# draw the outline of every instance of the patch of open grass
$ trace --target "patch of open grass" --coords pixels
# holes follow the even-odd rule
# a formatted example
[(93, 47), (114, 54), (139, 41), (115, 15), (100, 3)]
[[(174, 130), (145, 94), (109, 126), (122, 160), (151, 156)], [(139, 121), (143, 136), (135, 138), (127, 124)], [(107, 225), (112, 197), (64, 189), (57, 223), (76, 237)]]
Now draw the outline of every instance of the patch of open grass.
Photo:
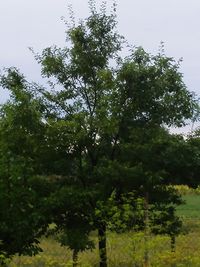
[(194, 194), (188, 194), (183, 196), (183, 200), (185, 201), (185, 204), (181, 205), (178, 207), (177, 208), (177, 214), (182, 217), (187, 219), (187, 218), (199, 220), (200, 218), (200, 195)]

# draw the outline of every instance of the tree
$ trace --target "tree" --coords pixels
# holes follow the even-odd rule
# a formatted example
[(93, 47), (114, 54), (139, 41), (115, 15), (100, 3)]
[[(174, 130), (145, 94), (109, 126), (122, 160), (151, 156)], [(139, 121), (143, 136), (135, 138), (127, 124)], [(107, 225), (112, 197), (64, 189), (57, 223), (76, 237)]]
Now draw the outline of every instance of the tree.
[[(183, 125), (185, 120), (192, 117), (196, 104), (191, 93), (188, 92), (182, 80), (182, 75), (179, 71), (179, 63), (175, 62), (173, 58), (166, 57), (162, 51), (155, 57), (147, 53), (141, 48), (132, 49), (130, 56), (123, 60), (117, 54), (122, 48), (122, 38), (116, 31), (116, 14), (107, 15), (104, 9), (97, 13), (92, 0), (90, 10), (91, 16), (79, 24), (68, 29), (67, 38), (71, 44), (62, 49), (55, 47), (45, 49), (41, 55), (36, 55), (37, 60), (41, 63), (43, 75), (48, 78), (54, 77), (61, 89), (50, 93), (44, 91), (43, 95), (47, 96), (50, 103), (57, 109), (53, 119), (57, 124), (62, 122), (65, 126), (65, 130), (71, 143), (68, 147), (68, 152), (74, 156), (75, 172), (75, 177), (79, 177), (78, 181), (84, 190), (93, 189), (95, 193), (91, 197), (90, 203), (95, 209), (97, 201), (106, 201), (115, 189), (120, 194), (123, 183), (129, 191), (140, 188), (144, 184), (150, 187), (157, 185), (163, 177), (160, 170), (147, 170), (150, 164), (143, 167), (142, 161), (135, 161), (133, 156), (123, 162), (122, 155), (127, 148), (134, 150), (137, 146), (137, 139), (142, 139), (143, 131), (156, 131), (165, 125), (174, 125), (179, 126)], [(100, 267), (107, 266), (105, 249), (106, 221), (94, 218), (93, 222), (99, 230), (99, 245), (101, 252)], [(151, 147), (151, 143), (147, 143), (145, 135), (143, 142)], [(52, 120), (47, 122), (52, 124)]]
[[(45, 233), (48, 223), (47, 214), (44, 213), (46, 203), (44, 191), (50, 191), (50, 185), (46, 182), (41, 183), (39, 178), (35, 177), (36, 169), (38, 175), (39, 165), (37, 164), (38, 158), (38, 149), (42, 141), (41, 137), (45, 127), (42, 122), (41, 108), (38, 102), (32, 98), (29, 85), (16, 69), (9, 69), (7, 75), (1, 77), (1, 85), (10, 90), (11, 99), (5, 104), (1, 106), (0, 115), (0, 207), (0, 253), (7, 257), (12, 257), (15, 253), (32, 255), (41, 251), (38, 238)], [(41, 189), (38, 191), (39, 181), (42, 186), (43, 193), (39, 196), (39, 191), (41, 194)]]
[[(35, 88), (36, 99), (42, 104), (42, 117), (45, 122), (45, 131), (42, 146), (39, 159), (35, 159), (36, 166), (40, 166), (39, 171), (43, 170), (46, 174), (58, 177), (58, 187), (65, 195), (55, 193), (52, 201), (58, 202), (61, 208), (59, 212), (54, 214), (54, 220), (65, 233), (73, 228), (73, 234), (79, 231), (88, 234), (91, 228), (98, 230), (100, 255), (100, 267), (107, 267), (106, 242), (106, 230), (109, 223), (107, 216), (97, 216), (97, 210), (101, 207), (101, 214), (114, 191), (119, 204), (123, 193), (136, 191), (139, 197), (143, 197), (147, 200), (148, 193), (161, 184), (165, 185), (166, 170), (157, 166), (158, 158), (154, 159), (155, 154), (152, 150), (152, 142), (159, 139), (160, 134), (165, 126), (182, 126), (186, 119), (190, 119), (193, 115), (196, 105), (193, 95), (187, 91), (186, 87), (182, 80), (182, 75), (179, 71), (179, 64), (172, 58), (167, 57), (162, 50), (155, 56), (148, 54), (141, 48), (133, 48), (129, 56), (123, 59), (118, 55), (123, 45), (123, 39), (116, 31), (116, 21), (115, 4), (111, 14), (107, 15), (105, 6), (98, 12), (95, 7), (94, 1), (90, 1), (90, 16), (86, 19), (68, 29), (66, 47), (62, 49), (55, 47), (46, 48), (41, 55), (35, 54), (36, 58), (41, 65), (43, 77), (53, 78), (51, 91), (40, 87)], [(9, 76), (4, 78), (6, 89)], [(71, 246), (72, 244), (68, 235), (67, 244)], [(74, 226), (72, 218), (77, 221)], [(68, 206), (71, 200), (73, 205)], [(165, 158), (161, 158), (161, 164)], [(87, 225), (86, 229), (81, 226)], [(43, 156), (47, 155), (48, 160)], [(40, 147), (36, 143), (35, 147)]]

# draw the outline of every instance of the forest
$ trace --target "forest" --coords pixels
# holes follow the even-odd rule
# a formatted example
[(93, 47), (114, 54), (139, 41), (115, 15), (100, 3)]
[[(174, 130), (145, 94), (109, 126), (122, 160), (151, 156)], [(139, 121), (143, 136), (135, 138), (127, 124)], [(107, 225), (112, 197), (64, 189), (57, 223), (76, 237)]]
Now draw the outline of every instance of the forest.
[[(192, 239), (192, 233), (200, 231), (198, 207), (200, 203), (200, 130), (196, 129), (186, 136), (175, 134), (170, 131), (171, 127), (183, 127), (186, 123), (199, 120), (199, 108), (198, 97), (187, 89), (180, 68), (181, 62), (165, 55), (164, 47), (162, 43), (157, 54), (153, 55), (147, 52), (141, 47), (129, 46), (129, 55), (122, 57), (122, 50), (128, 47), (125, 38), (118, 33), (115, 1), (109, 15), (104, 2), (98, 11), (94, 1), (89, 0), (90, 16), (75, 25), (71, 15), (71, 22), (66, 25), (66, 45), (63, 49), (55, 46), (45, 48), (41, 53), (32, 52), (35, 59), (41, 67), (41, 75), (47, 82), (46, 87), (30, 81), (17, 68), (13, 67), (3, 70), (0, 77), (1, 90), (9, 90), (9, 98), (0, 107), (0, 266), (19, 266), (89, 267), (170, 266), (200, 266), (200, 257), (192, 256), (182, 263), (184, 257), (177, 254), (179, 247), (183, 249), (184, 239), (188, 234)], [(53, 258), (45, 263), (40, 259), (45, 246), (51, 246), (55, 252)], [(68, 257), (62, 262), (56, 262), (57, 256), (62, 254)], [(195, 244), (191, 244), (191, 253), (195, 252)], [(37, 259), (38, 263), (32, 263), (30, 259)], [(200, 244), (200, 240), (196, 236), (196, 244)], [(96, 258), (87, 262), (87, 257)], [(191, 215), (197, 209), (196, 216)], [(185, 213), (190, 209), (189, 215)], [(110, 246), (114, 247), (111, 252)]]

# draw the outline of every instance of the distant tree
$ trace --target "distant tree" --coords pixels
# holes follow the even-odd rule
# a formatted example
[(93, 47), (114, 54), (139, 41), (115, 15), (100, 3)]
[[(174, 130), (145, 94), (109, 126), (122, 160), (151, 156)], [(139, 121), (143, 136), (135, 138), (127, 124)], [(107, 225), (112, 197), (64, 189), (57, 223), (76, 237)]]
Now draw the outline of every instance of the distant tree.
[(193, 134), (187, 137), (186, 142), (185, 149), (184, 153), (186, 154), (182, 153), (182, 158), (185, 157), (185, 162), (183, 163), (184, 160), (182, 160), (182, 166), (178, 166), (180, 170), (181, 167), (186, 168), (186, 172), (182, 173), (183, 181), (182, 183), (194, 188), (198, 187), (200, 184), (199, 171), (200, 173), (200, 131), (198, 128)]
[(165, 141), (160, 143), (157, 149), (160, 147), (160, 159), (159, 164), (163, 166), (163, 167), (168, 173), (165, 180), (165, 183), (177, 185), (175, 184), (182, 184), (187, 185), (194, 188), (198, 186), (200, 181), (198, 176), (200, 166), (199, 155), (199, 137), (196, 135), (189, 135), (186, 137), (179, 135), (170, 135)]

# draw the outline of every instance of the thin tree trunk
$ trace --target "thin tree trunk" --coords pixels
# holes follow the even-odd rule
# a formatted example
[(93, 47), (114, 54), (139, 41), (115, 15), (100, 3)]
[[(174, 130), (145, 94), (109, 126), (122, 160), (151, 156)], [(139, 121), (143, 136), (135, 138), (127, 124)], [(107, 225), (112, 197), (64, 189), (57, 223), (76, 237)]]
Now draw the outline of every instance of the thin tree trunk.
[(107, 258), (106, 241), (106, 226), (104, 225), (105, 226), (101, 226), (98, 230), (99, 247), (100, 264), (100, 267), (107, 267)]
[(73, 259), (73, 267), (77, 267), (78, 265), (78, 251), (74, 249), (73, 252), (73, 257), (72, 255)]
[[(170, 236), (171, 240), (171, 252), (174, 253), (175, 253), (176, 247), (176, 239), (175, 235), (172, 235)], [(171, 265), (171, 267), (176, 267), (176, 263), (173, 262)]]
[(149, 197), (148, 192), (146, 192), (144, 202), (144, 225), (145, 223), (144, 236), (145, 247), (144, 256), (144, 266), (147, 267), (149, 266), (149, 250), (148, 246), (149, 236)]
[(171, 252), (175, 252), (176, 246), (176, 242), (175, 235), (172, 235), (171, 238)]

